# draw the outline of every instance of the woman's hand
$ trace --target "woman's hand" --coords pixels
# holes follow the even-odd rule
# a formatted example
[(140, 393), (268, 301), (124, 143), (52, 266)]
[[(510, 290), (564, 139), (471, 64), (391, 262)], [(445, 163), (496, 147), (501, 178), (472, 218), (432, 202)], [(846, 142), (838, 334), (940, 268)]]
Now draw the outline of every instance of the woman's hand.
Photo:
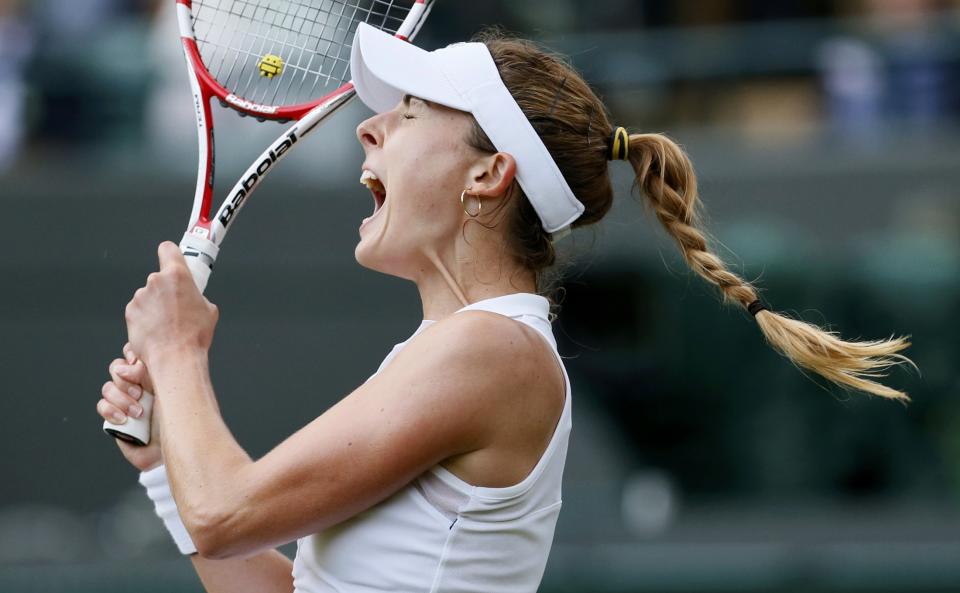
[[(104, 384), (101, 391), (102, 397), (98, 402), (96, 408), (98, 413), (105, 419), (117, 424), (123, 424), (128, 417), (139, 418), (142, 414), (143, 410), (139, 403), (144, 390), (152, 392), (152, 385), (144, 363), (136, 357), (129, 342), (123, 348), (125, 358), (117, 358), (109, 364), (110, 381)], [(119, 439), (115, 440), (124, 456), (133, 466), (142, 471), (150, 470), (162, 463), (159, 434), (157, 426), (157, 406), (155, 406), (151, 424), (152, 437), (149, 446), (136, 446)]]
[(218, 308), (205, 299), (194, 283), (191, 273), (179, 248), (173, 242), (162, 242), (158, 249), (160, 270), (149, 275), (145, 286), (136, 291), (125, 312), (129, 340), (133, 349), (147, 366), (152, 366), (155, 357), (160, 353), (181, 349), (208, 351), (211, 343), (218, 317)]

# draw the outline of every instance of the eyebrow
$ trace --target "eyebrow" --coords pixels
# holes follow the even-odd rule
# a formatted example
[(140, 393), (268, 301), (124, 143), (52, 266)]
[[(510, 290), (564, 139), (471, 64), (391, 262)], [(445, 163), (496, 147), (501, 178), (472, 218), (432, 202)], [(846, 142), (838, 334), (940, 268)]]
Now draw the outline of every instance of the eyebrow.
[(412, 100), (415, 100), (425, 104), (428, 107), (432, 106), (432, 103), (424, 99), (408, 94), (403, 94), (402, 101), (405, 107), (409, 108)]

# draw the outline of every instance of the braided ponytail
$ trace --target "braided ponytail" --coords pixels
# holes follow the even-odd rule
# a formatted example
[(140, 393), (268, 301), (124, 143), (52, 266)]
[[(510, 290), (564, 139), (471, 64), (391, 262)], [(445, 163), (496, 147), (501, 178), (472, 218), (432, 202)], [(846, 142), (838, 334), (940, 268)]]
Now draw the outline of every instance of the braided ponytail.
[[(701, 203), (698, 198), (696, 178), (689, 158), (675, 142), (661, 134), (635, 134), (630, 136), (629, 159), (636, 172), (635, 186), (642, 194), (667, 232), (675, 239), (689, 267), (705, 280), (719, 289), (725, 304), (735, 303), (746, 309), (759, 300), (758, 291), (753, 285), (727, 269), (724, 262), (708, 248), (709, 236), (702, 226)], [(887, 376), (881, 371), (895, 364), (908, 363), (916, 367), (910, 359), (897, 353), (911, 345), (906, 338), (857, 342), (841, 340), (836, 332), (826, 331), (814, 325), (765, 308), (755, 312), (754, 316), (767, 342), (799, 368), (813, 371), (844, 388), (852, 388), (886, 398), (909, 401), (906, 393), (890, 388), (868, 378)]]
[[(662, 134), (632, 134), (626, 149), (616, 151), (618, 158), (625, 155), (635, 170), (635, 187), (678, 246), (691, 269), (720, 291), (724, 304), (736, 304), (751, 311), (767, 342), (800, 369), (814, 371), (845, 389), (852, 388), (886, 398), (909, 401), (908, 394), (889, 388), (869, 378), (887, 376), (880, 372), (893, 364), (914, 363), (899, 352), (911, 344), (906, 338), (858, 342), (843, 341), (836, 333), (758, 306), (758, 289), (731, 271), (709, 248), (710, 237), (704, 228), (693, 166), (684, 151), (674, 142)], [(618, 148), (623, 148), (623, 132), (613, 127), (603, 104), (577, 72), (562, 59), (528, 41), (504, 37), (499, 30), (489, 30), (474, 39), (486, 44), (508, 89), (553, 157), (573, 192), (586, 208), (573, 227), (587, 226), (602, 219), (610, 209), (614, 198), (608, 168), (612, 138), (616, 139)], [(517, 263), (536, 274), (538, 290), (542, 290), (546, 279), (558, 284), (554, 269), (556, 256), (550, 235), (544, 231), (536, 214), (517, 183), (511, 188), (511, 202), (517, 202), (506, 214), (503, 232), (510, 252)], [(466, 140), (471, 146), (486, 152), (497, 152), (478, 124)]]

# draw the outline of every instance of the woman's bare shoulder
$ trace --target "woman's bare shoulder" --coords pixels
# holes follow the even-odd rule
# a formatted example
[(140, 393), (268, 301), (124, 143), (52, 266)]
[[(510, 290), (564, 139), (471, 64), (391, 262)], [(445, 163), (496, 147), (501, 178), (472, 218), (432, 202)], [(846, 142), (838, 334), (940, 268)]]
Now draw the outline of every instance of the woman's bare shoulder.
[(448, 356), (459, 355), (472, 357), (478, 362), (499, 363), (505, 370), (531, 370), (546, 365), (550, 367), (555, 366), (555, 358), (549, 345), (536, 329), (524, 323), (497, 313), (481, 310), (471, 310), (456, 313), (436, 322), (414, 339), (419, 341), (418, 348), (438, 349)]
[[(473, 406), (472, 421), (475, 427), (483, 427), (475, 449), (444, 460), (443, 465), (467, 483), (488, 487), (504, 487), (520, 482), (537, 463), (550, 440), (563, 408), (565, 392), (564, 377), (556, 357), (547, 341), (533, 327), (497, 313), (472, 310), (458, 313), (434, 324), (435, 332), (424, 331), (421, 346), (425, 351), (440, 350), (453, 366), (460, 367), (465, 360), (470, 370), (461, 374), (465, 381), (476, 382), (467, 392)], [(451, 395), (455, 399), (466, 394)]]

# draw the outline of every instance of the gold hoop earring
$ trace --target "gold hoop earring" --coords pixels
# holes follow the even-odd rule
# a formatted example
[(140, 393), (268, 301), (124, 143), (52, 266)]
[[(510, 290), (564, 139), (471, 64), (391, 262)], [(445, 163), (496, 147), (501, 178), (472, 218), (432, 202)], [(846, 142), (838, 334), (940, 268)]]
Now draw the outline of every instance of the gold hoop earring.
[(460, 198), (461, 204), (465, 213), (471, 218), (475, 218), (481, 214), (482, 208), (482, 198), (477, 194), (478, 202), (478, 209), (476, 213), (470, 213), (467, 209), (465, 202), (465, 196), (469, 190), (465, 189), (461, 194)]

